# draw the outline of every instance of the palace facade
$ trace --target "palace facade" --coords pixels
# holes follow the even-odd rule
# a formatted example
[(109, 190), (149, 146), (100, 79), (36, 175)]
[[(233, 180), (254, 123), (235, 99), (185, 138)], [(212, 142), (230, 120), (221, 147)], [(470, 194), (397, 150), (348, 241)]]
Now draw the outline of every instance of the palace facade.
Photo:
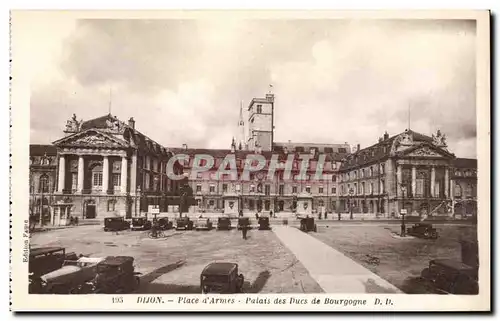
[[(457, 158), (447, 149), (446, 137), (438, 131), (436, 135), (428, 136), (409, 130), (391, 137), (386, 132), (375, 145), (363, 149), (353, 148), (346, 142), (342, 144), (330, 144), (283, 142), (274, 142), (274, 94), (268, 93), (265, 98), (253, 98), (248, 107), (248, 119), (244, 120), (241, 106), (237, 140), (233, 138), (230, 149), (205, 149), (182, 147), (165, 147), (138, 131), (134, 119), (130, 118), (126, 123), (109, 114), (87, 121), (78, 120), (75, 114), (66, 124), (63, 137), (49, 145), (30, 145), (30, 213), (47, 224), (65, 225), (71, 216), (84, 220), (100, 220), (109, 216), (123, 216), (129, 218), (148, 211), (149, 205), (155, 205), (162, 212), (178, 212), (180, 186), (187, 183), (192, 188), (195, 205), (190, 207), (190, 212), (222, 213), (227, 207), (227, 200), (232, 204), (237, 200), (238, 208), (248, 215), (261, 211), (292, 212), (297, 211), (297, 200), (299, 196), (309, 195), (312, 212), (353, 212), (357, 215), (398, 216), (403, 208), (410, 215), (466, 215), (476, 213), (477, 161)], [(216, 175), (217, 170), (227, 155), (235, 155), (238, 178), (242, 174), (248, 155), (259, 154), (267, 161), (263, 169), (251, 173), (248, 180), (232, 179), (227, 175)], [(211, 169), (191, 177), (196, 153), (212, 156), (215, 161)], [(188, 161), (175, 161), (172, 170), (177, 175), (184, 174), (189, 180), (170, 180), (167, 175), (167, 163), (177, 154), (189, 155)], [(275, 171), (269, 176), (269, 168), (276, 156), (279, 163)], [(286, 161), (292, 158), (291, 175), (286, 175)], [(320, 169), (322, 176), (316, 175)]]
[[(464, 187), (468, 188), (469, 203), (474, 203), (477, 183), (476, 176), (477, 163), (471, 160), (457, 158), (448, 150), (445, 135), (438, 130), (435, 135), (427, 136), (411, 130), (405, 130), (404, 132), (391, 137), (386, 132), (379, 140), (377, 144), (357, 151), (347, 156), (343, 162), (338, 175), (338, 183), (340, 187), (339, 208), (343, 211), (365, 214), (374, 214), (386, 217), (398, 217), (403, 212), (410, 216), (447, 216), (454, 215), (458, 206), (454, 206), (458, 195), (462, 195)], [(470, 206), (462, 213), (476, 215), (475, 205)], [(465, 166), (469, 179), (465, 183), (462, 173)]]

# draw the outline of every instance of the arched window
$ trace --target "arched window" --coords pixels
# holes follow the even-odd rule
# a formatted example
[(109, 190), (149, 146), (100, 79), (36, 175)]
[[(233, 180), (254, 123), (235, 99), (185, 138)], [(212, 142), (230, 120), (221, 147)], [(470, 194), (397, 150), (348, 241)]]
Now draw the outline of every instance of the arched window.
[(49, 191), (49, 177), (45, 174), (40, 176), (39, 185), (39, 192), (42, 193), (48, 193)]
[(465, 189), (465, 196), (467, 197), (471, 197), (472, 195), (472, 186), (471, 184), (467, 184), (466, 188)]
[(369, 170), (369, 173), (370, 177), (373, 176), (373, 166), (371, 166)]
[(102, 187), (103, 183), (103, 170), (102, 165), (97, 165), (92, 168), (92, 184), (93, 188), (98, 188)]
[(462, 197), (462, 189), (460, 185), (458, 184), (456, 184), (454, 190), (454, 196), (458, 198)]

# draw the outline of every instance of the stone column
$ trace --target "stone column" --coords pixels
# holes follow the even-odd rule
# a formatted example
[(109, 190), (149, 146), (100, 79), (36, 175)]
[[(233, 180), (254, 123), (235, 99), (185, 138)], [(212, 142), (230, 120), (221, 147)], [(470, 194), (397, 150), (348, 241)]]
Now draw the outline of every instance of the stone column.
[(84, 188), (84, 159), (82, 155), (79, 156), (78, 164), (78, 168), (77, 187), (77, 192), (82, 193), (82, 192)]
[(448, 167), (445, 167), (445, 171), (444, 186), (444, 194), (445, 198), (448, 198), (449, 194), (449, 171)]
[(436, 167), (432, 166), (431, 171), (431, 180), (430, 184), (431, 192), (431, 197), (435, 197), (435, 168)]
[(109, 161), (108, 156), (103, 156), (103, 179), (102, 192), (103, 194), (107, 194), (109, 187)]
[(65, 187), (65, 171), (66, 173), (65, 166), (65, 157), (64, 155), (60, 155), (59, 162), (58, 185), (58, 192), (62, 194)]
[(415, 198), (416, 194), (416, 167), (414, 166), (412, 166), (412, 180), (411, 185), (412, 197)]
[(401, 165), (397, 165), (397, 179), (396, 190), (396, 194), (399, 198), (401, 195), (402, 177), (402, 167)]
[(121, 191), (122, 193), (126, 193), (127, 191), (127, 180), (128, 174), (127, 176), (128, 168), (128, 162), (126, 156), (123, 156), (122, 158), (121, 173)]
[(137, 187), (137, 181), (136, 183), (137, 173), (137, 156), (135, 152), (132, 155), (131, 169), (130, 192), (133, 195), (135, 195)]

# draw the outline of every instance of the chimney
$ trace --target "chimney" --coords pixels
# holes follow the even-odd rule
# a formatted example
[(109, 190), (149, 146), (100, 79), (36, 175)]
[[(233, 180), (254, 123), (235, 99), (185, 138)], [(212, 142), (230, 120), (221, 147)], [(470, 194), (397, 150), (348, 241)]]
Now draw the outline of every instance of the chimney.
[(133, 129), (135, 129), (135, 121), (133, 117), (131, 117), (128, 121), (128, 126), (132, 128)]
[(357, 150), (359, 153), (360, 149), (360, 144), (357, 144)]
[(266, 100), (272, 103), (273, 101), (274, 103), (274, 94), (270, 93), (266, 94)]
[(384, 140), (387, 140), (389, 137), (389, 133), (388, 135), (387, 130), (384, 134)]
[(183, 149), (186, 150), (188, 149), (188, 145), (186, 144), (182, 144)]

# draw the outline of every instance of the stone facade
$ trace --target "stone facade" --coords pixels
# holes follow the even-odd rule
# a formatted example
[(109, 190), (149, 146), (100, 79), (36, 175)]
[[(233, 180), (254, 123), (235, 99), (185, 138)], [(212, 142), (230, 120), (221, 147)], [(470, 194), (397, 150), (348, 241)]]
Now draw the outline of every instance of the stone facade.
[(445, 136), (439, 131), (431, 137), (409, 130), (392, 137), (386, 133), (377, 144), (364, 149), (360, 149), (346, 158), (342, 165), (338, 176), (340, 188), (339, 208), (347, 212), (351, 211), (355, 213), (373, 214), (385, 217), (398, 217), (403, 209), (410, 216), (424, 216), (453, 215), (452, 196), (452, 177), (455, 167), (456, 157), (448, 151)]

